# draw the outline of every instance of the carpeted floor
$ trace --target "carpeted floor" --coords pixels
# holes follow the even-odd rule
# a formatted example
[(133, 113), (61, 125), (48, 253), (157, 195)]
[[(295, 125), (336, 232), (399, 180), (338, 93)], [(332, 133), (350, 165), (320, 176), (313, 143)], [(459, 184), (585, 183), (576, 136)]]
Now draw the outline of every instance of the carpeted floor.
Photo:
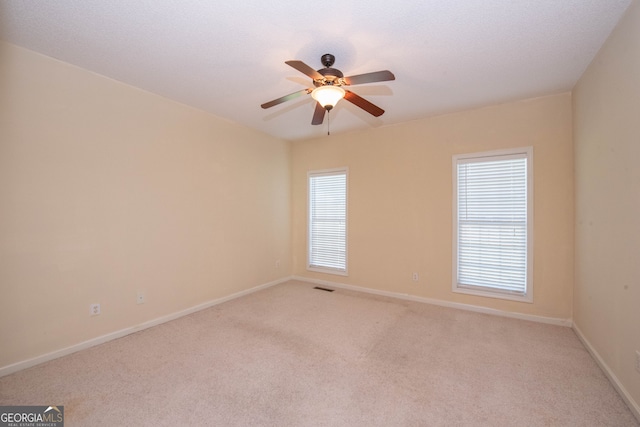
[(571, 329), (346, 291), (324, 292), (307, 283), (288, 282), (123, 338), (0, 378), (0, 405), (64, 405), (67, 426), (373, 426), (639, 426), (634, 417)]

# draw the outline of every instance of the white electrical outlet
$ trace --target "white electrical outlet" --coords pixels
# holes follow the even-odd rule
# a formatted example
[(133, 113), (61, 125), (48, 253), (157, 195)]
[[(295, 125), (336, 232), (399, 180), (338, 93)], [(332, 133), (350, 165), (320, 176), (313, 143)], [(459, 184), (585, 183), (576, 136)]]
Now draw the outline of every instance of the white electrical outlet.
[(137, 304), (144, 304), (145, 302), (145, 296), (143, 292), (138, 292), (137, 295), (136, 300)]
[(418, 282), (419, 280), (419, 274), (416, 272), (414, 272), (412, 277), (413, 281)]
[(275, 261), (275, 268), (278, 269), (280, 268), (280, 261), (279, 259)]
[(635, 367), (637, 372), (640, 373), (640, 351), (636, 351), (636, 360)]
[(93, 316), (100, 315), (101, 313), (101, 307), (99, 303), (97, 304), (91, 304), (90, 307), (90, 315)]

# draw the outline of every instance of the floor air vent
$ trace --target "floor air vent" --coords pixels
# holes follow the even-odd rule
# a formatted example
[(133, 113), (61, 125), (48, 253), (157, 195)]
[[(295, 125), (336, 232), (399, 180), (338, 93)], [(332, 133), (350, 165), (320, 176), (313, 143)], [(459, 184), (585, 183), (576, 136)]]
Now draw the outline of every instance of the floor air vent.
[(321, 290), (324, 291), (328, 292), (332, 292), (335, 290), (321, 287), (314, 287), (313, 289)]

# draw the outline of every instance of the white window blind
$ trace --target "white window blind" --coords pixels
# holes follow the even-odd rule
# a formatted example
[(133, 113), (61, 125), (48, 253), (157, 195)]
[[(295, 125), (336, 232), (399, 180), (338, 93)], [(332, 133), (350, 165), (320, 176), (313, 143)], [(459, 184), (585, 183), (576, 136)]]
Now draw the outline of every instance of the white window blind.
[(454, 284), (454, 290), (469, 293), (477, 293), (503, 297), (508, 296), (517, 299), (530, 300), (530, 255), (529, 251), (531, 219), (529, 166), (530, 150), (527, 151), (475, 157), (459, 156), (455, 157), (456, 170), (455, 185), (457, 210), (454, 220), (456, 224), (455, 261), (457, 279)]
[(347, 208), (347, 173), (345, 169), (335, 171), (311, 172), (308, 179), (309, 193), (308, 269), (340, 274), (346, 274), (347, 268), (346, 238)]

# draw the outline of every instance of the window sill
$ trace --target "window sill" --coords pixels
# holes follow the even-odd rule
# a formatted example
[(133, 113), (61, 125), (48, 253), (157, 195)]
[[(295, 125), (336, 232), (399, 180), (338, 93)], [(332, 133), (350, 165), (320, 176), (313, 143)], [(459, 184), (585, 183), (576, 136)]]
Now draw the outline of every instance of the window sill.
[(507, 300), (528, 303), (533, 303), (533, 298), (531, 292), (527, 294), (512, 294), (498, 291), (494, 291), (482, 288), (477, 288), (477, 289), (466, 287), (460, 287), (455, 283), (452, 292), (457, 293), (485, 297)]
[(348, 274), (346, 270), (342, 270), (329, 268), (315, 267), (308, 266), (306, 270), (310, 271), (329, 274), (343, 276), (348, 276)]

